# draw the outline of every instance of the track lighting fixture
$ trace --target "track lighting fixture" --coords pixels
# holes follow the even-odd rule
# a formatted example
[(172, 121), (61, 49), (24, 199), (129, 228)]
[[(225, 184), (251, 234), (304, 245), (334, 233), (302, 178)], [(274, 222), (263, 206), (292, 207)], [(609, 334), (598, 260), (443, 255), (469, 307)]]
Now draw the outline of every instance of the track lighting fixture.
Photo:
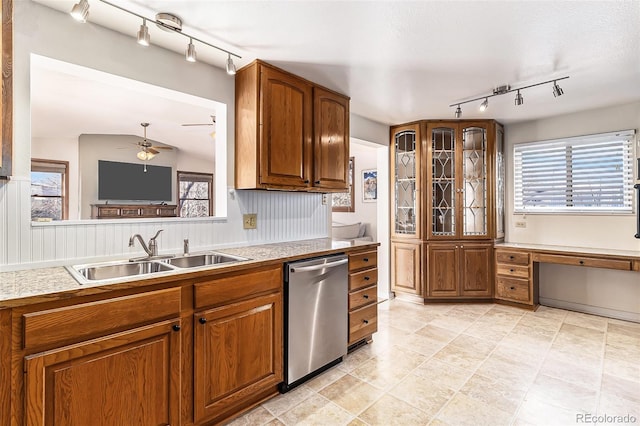
[(137, 34), (137, 41), (140, 45), (145, 46), (149, 46), (150, 42), (150, 37), (146, 23), (146, 19), (144, 18), (143, 18), (143, 22)]
[(226, 70), (227, 74), (231, 75), (235, 75), (236, 73), (236, 67), (230, 54), (229, 55), (226, 64)]
[(546, 84), (553, 83), (553, 95), (556, 97), (563, 95), (564, 91), (556, 82), (570, 77), (568, 76), (563, 77), (517, 88), (511, 88), (511, 86), (507, 85), (500, 86), (494, 89), (492, 94), (486, 95), (472, 99), (467, 100), (460, 102), (453, 103), (448, 107), (456, 107), (455, 114), (455, 118), (460, 118), (462, 115), (461, 105), (479, 100), (483, 100), (479, 107), (480, 111), (485, 111), (488, 107), (488, 98), (491, 97), (502, 95), (516, 91), (517, 92), (514, 103), (517, 106), (524, 104), (524, 98), (520, 92), (525, 89)]
[(74, 5), (70, 13), (70, 14), (77, 22), (85, 23), (89, 13), (89, 9), (90, 5), (89, 6), (88, 0), (81, 0), (76, 4)]
[[(147, 25), (147, 21), (154, 23), (160, 28), (169, 32), (184, 36), (190, 40), (185, 54), (186, 61), (196, 62), (197, 58), (194, 42), (195, 41), (218, 50), (227, 54), (226, 68), (228, 75), (235, 75), (236, 69), (232, 56), (241, 59), (241, 56), (222, 48), (185, 33), (182, 30), (182, 21), (176, 16), (170, 13), (157, 13), (155, 19), (151, 19), (105, 0), (98, 0), (100, 2), (135, 16), (144, 20), (137, 33), (137, 42), (144, 46), (149, 46), (150, 42), (149, 31)], [(72, 17), (80, 22), (86, 22), (89, 12), (90, 6), (88, 0), (80, 0), (73, 7), (70, 13)]]
[(553, 93), (554, 97), (558, 97), (564, 94), (563, 89), (559, 86), (558, 85), (556, 81), (554, 81), (553, 88)]
[(195, 62), (197, 61), (197, 57), (195, 47), (191, 38), (190, 41), (187, 47), (186, 54), (186, 60), (190, 62)]
[(523, 97), (520, 93), (520, 90), (517, 90), (517, 93), (515, 99), (515, 105), (518, 106), (523, 104), (524, 102)]

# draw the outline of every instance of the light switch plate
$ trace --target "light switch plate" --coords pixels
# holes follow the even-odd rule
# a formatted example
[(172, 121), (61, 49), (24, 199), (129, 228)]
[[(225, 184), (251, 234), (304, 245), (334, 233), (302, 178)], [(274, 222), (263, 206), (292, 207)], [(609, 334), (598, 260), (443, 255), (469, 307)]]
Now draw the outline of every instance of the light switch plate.
[(515, 227), (518, 228), (526, 228), (527, 226), (527, 225), (526, 221), (516, 221), (515, 223)]
[(323, 205), (327, 205), (328, 203), (329, 198), (329, 194), (322, 194), (322, 203)]
[(246, 229), (256, 229), (257, 227), (257, 214), (253, 213), (255, 214), (243, 214), (243, 228)]

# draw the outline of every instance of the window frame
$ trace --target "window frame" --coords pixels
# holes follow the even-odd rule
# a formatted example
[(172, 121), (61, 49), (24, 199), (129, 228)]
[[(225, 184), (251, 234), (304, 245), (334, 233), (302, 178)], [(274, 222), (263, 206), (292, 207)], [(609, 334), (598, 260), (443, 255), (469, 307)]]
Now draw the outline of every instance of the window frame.
[[(197, 218), (198, 216), (193, 217), (187, 216), (181, 216), (182, 204), (182, 198), (180, 198), (180, 183), (182, 177), (190, 177), (184, 181), (203, 182), (207, 182), (209, 185), (208, 197), (209, 205), (209, 215), (204, 217), (215, 217), (214, 202), (214, 174), (212, 173), (184, 171), (179, 170), (175, 173), (177, 177), (176, 182), (176, 191), (177, 213), (177, 217), (182, 218)], [(186, 198), (183, 200), (204, 200), (206, 199)]]
[[(634, 150), (636, 133), (634, 129), (578, 136), (514, 144), (512, 153), (513, 157), (513, 214), (560, 214), (633, 215), (635, 210), (633, 188), (634, 170)], [(572, 186), (573, 171), (573, 152), (576, 147), (583, 147), (600, 143), (613, 142), (622, 141), (623, 155), (622, 188), (623, 192), (622, 207), (588, 207), (583, 205), (577, 206), (569, 205), (573, 197), (570, 189), (566, 189), (566, 197), (565, 206), (548, 206), (540, 207), (524, 206), (523, 195), (517, 192), (525, 190), (522, 182), (517, 180), (522, 177), (522, 164), (519, 160), (523, 156), (517, 154), (528, 147), (537, 145), (544, 146), (553, 146), (560, 147), (564, 145), (569, 154), (565, 155), (565, 178), (564, 182), (567, 188)], [(627, 192), (629, 192), (631, 198), (627, 198)]]
[(61, 198), (62, 217), (58, 220), (68, 220), (69, 202), (69, 161), (34, 158), (31, 158), (31, 168), (30, 173), (36, 172), (47, 173), (61, 173), (62, 177), (61, 182), (61, 196), (55, 196), (38, 195), (30, 194), (31, 201), (34, 197), (47, 198)]

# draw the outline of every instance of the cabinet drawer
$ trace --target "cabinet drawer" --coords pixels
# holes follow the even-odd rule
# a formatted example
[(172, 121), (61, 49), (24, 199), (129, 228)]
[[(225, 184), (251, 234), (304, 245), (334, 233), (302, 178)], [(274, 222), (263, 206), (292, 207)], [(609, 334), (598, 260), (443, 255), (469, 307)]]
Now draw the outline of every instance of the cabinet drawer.
[(139, 217), (140, 215), (140, 210), (137, 208), (122, 208), (121, 211), (121, 216), (124, 217)]
[(172, 317), (179, 315), (181, 307), (181, 288), (172, 288), (152, 292), (127, 296), (24, 314), (23, 318), (24, 332), (24, 345), (25, 349), (54, 344), (63, 344), (104, 335), (134, 326)]
[(118, 208), (104, 208), (100, 207), (98, 211), (98, 216), (101, 217), (105, 218), (114, 217), (119, 217), (120, 215), (120, 209)]
[(349, 255), (349, 271), (356, 271), (365, 268), (373, 267), (377, 267), (377, 251), (373, 250)]
[(546, 263), (565, 264), (565, 265), (582, 266), (622, 270), (632, 270), (632, 264), (631, 260), (621, 260), (601, 258), (594, 258), (565, 255), (543, 254), (536, 254), (534, 257), (534, 261)]
[(522, 278), (529, 278), (529, 266), (520, 266), (516, 265), (502, 264), (498, 263), (496, 266), (496, 274), (501, 275), (517, 277)]
[(349, 314), (349, 344), (355, 343), (363, 338), (376, 332), (377, 330), (377, 304), (373, 304), (356, 310)]
[(529, 281), (520, 279), (503, 277), (497, 277), (496, 282), (496, 298), (511, 300), (519, 302), (531, 303), (531, 295)]
[(254, 296), (261, 293), (265, 293), (281, 291), (282, 287), (282, 267), (279, 266), (248, 273), (244, 272), (220, 278), (196, 283), (194, 286), (194, 308), (200, 308), (210, 306), (225, 304), (235, 300), (239, 300)]
[(529, 263), (529, 253), (521, 252), (510, 251), (496, 250), (496, 261), (499, 263), (511, 264), (528, 265)]
[(365, 270), (361, 272), (353, 273), (349, 274), (349, 290), (351, 291), (355, 290), (369, 286), (373, 284), (377, 284), (378, 276), (378, 272), (377, 267), (372, 269)]
[(356, 291), (349, 293), (349, 301), (348, 305), (350, 311), (372, 303), (377, 303), (377, 285), (373, 285), (373, 286)]

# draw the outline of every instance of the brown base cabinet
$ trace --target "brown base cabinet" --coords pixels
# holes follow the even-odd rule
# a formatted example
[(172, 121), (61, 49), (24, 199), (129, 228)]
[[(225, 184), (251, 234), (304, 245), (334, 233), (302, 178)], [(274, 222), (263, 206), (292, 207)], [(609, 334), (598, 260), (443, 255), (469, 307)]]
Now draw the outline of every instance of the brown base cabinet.
[(465, 298), (491, 298), (493, 285), (492, 261), (493, 243), (479, 243), (460, 241), (458, 242), (436, 243), (427, 243), (427, 298), (442, 298), (446, 299)]
[(537, 265), (531, 258), (530, 253), (511, 249), (495, 248), (495, 297), (497, 300), (526, 306), (533, 308), (538, 305), (537, 283), (533, 280), (537, 279), (538, 274), (536, 273)]
[(423, 293), (423, 286), (421, 270), (422, 260), (421, 261), (422, 253), (422, 243), (418, 241), (414, 242), (407, 241), (399, 242), (391, 241), (391, 288), (394, 292), (422, 297)]
[(378, 278), (377, 261), (377, 250), (368, 249), (367, 251), (358, 252), (349, 254), (349, 298), (348, 302), (349, 316), (349, 331), (348, 346), (354, 346), (364, 340), (369, 341), (373, 333), (377, 332), (377, 282)]

